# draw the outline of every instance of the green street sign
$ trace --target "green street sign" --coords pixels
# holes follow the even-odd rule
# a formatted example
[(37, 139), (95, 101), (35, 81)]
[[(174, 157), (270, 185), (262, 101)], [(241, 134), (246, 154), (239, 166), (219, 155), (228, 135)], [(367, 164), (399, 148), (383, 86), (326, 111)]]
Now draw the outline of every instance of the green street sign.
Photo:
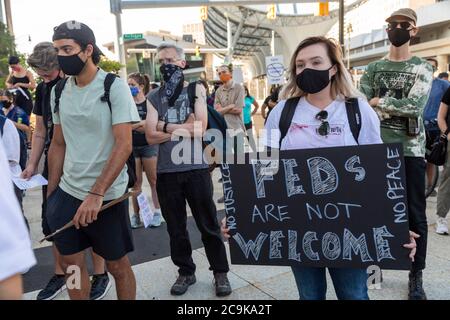
[(142, 33), (140, 34), (124, 34), (123, 37), (124, 41), (139, 40), (143, 39), (143, 35)]

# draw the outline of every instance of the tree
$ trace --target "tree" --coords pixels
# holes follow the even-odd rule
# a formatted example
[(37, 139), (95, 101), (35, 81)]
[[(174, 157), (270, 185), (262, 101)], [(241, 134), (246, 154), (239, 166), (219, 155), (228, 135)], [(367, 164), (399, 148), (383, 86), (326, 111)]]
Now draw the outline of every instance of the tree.
[(6, 27), (7, 26), (0, 21), (0, 88), (4, 88), (6, 79), (9, 73), (9, 67), (8, 62), (9, 56), (13, 55), (17, 55), (14, 39), (14, 37), (10, 35)]
[(103, 56), (102, 56), (99, 66), (102, 70), (113, 73), (118, 74), (122, 66), (119, 62), (112, 60), (109, 59)]

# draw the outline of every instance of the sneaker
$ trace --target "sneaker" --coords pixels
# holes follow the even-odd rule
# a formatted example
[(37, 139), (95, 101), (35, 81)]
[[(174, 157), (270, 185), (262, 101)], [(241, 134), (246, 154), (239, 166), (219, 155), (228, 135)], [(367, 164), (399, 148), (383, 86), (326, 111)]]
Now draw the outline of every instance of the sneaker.
[(448, 235), (449, 233), (448, 227), (447, 224), (447, 220), (444, 218), (440, 217), (437, 219), (436, 226), (436, 233), (442, 235)]
[(224, 196), (223, 196), (216, 201), (219, 203), (224, 203)]
[(232, 292), (231, 286), (227, 277), (227, 273), (216, 273), (214, 276), (215, 280), (215, 284), (216, 296), (221, 297), (227, 296), (231, 294)]
[(108, 292), (111, 287), (111, 285), (108, 274), (106, 271), (105, 274), (97, 275), (93, 275), (91, 282), (90, 300), (100, 300), (104, 298)]
[(133, 229), (137, 229), (142, 227), (143, 225), (141, 221), (140, 220), (140, 219), (139, 215), (134, 214), (131, 218), (131, 228)]
[[(428, 197), (436, 197), (437, 195), (437, 193), (435, 189), (433, 189), (430, 193)], [(428, 194), (428, 189), (427, 192)]]
[(47, 285), (44, 289), (39, 292), (36, 299), (39, 300), (50, 300), (54, 299), (57, 295), (66, 289), (65, 276), (54, 275), (49, 281)]
[(427, 300), (427, 298), (423, 288), (423, 284), (422, 271), (419, 271), (414, 273), (410, 272), (409, 277), (409, 290), (408, 299), (411, 300)]
[(222, 183), (223, 182), (223, 178), (219, 178), (218, 183)]
[(169, 292), (173, 295), (182, 295), (187, 291), (188, 287), (196, 282), (196, 279), (195, 275), (186, 276), (180, 275), (179, 275), (176, 281)]
[(153, 216), (153, 219), (150, 225), (152, 227), (158, 227), (160, 226), (162, 221), (162, 217), (160, 212), (155, 212)]

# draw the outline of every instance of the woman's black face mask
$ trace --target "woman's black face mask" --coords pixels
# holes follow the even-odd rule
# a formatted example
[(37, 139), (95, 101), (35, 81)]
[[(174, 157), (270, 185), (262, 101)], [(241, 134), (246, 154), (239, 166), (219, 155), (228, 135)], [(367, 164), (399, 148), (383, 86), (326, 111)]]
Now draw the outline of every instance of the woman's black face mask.
[(310, 94), (314, 94), (319, 92), (326, 88), (330, 82), (329, 70), (333, 68), (334, 65), (328, 69), (324, 70), (319, 70), (307, 68), (302, 71), (301, 73), (296, 76), (296, 82), (298, 87), (304, 92)]

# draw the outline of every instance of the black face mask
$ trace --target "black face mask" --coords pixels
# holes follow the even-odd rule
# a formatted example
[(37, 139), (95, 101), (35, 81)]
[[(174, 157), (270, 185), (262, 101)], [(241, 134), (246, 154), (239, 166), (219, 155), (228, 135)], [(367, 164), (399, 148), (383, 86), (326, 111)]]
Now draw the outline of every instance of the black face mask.
[(297, 75), (296, 80), (297, 86), (304, 92), (310, 94), (314, 94), (319, 92), (326, 88), (330, 82), (329, 71), (334, 65), (326, 70), (319, 70), (307, 68), (303, 70), (300, 74)]
[(163, 76), (164, 82), (164, 93), (168, 99), (169, 103), (169, 106), (173, 106), (176, 100), (177, 100), (183, 89), (184, 83), (184, 76), (182, 70), (179, 66), (172, 64), (162, 64), (160, 68), (161, 75)]
[(74, 55), (68, 56), (62, 56), (58, 55), (58, 59), (59, 65), (64, 74), (72, 76), (76, 76), (80, 74), (85, 66), (86, 62), (83, 62), (79, 56), (77, 55), (82, 52), (80, 51), (79, 53)]
[(399, 47), (410, 41), (411, 37), (410, 34), (410, 30), (406, 30), (401, 28), (394, 28), (396, 29), (389, 30), (387, 31), (389, 40), (395, 47)]

